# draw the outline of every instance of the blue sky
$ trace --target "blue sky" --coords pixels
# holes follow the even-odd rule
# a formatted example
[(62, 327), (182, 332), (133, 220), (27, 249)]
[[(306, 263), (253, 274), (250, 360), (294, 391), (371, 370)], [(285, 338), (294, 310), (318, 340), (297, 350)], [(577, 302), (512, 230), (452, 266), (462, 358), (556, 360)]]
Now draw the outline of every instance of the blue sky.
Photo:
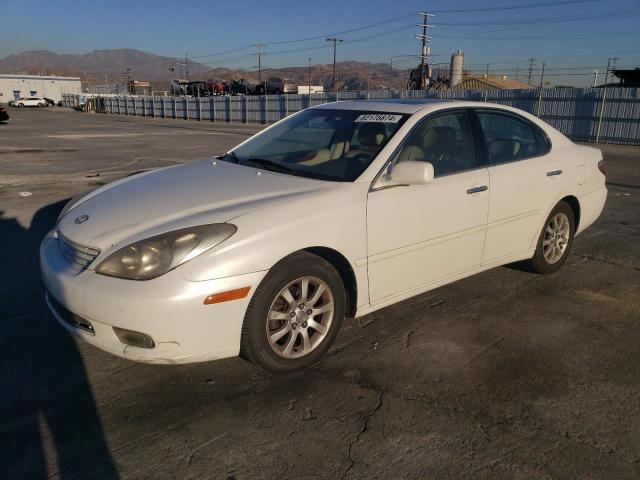
[[(314, 63), (331, 63), (332, 50), (322, 36), (378, 24), (377, 26), (339, 35), (344, 41), (338, 48), (338, 60), (363, 60), (389, 63), (392, 57), (398, 68), (409, 67), (416, 59), (405, 56), (418, 53), (417, 26), (420, 20), (414, 13), (421, 11), (435, 11), (432, 46), (433, 62), (447, 62), (452, 51), (462, 49), (465, 53), (465, 65), (472, 70), (484, 70), (488, 62), (492, 73), (514, 74), (515, 67), (523, 75), (528, 57), (536, 58), (536, 72), (544, 59), (547, 69), (547, 78), (555, 84), (570, 80), (577, 85), (588, 84), (592, 68), (605, 69), (608, 56), (618, 57), (617, 66), (624, 67), (640, 66), (640, 0), (569, 0), (577, 3), (535, 8), (507, 9), (516, 5), (557, 3), (552, 0), (462, 0), (451, 2), (368, 0), (324, 1), (217, 1), (201, 2), (112, 0), (99, 2), (60, 0), (30, 0), (27, 10), (24, 0), (1, 0), (0, 33), (0, 58), (27, 50), (50, 50), (60, 53), (83, 53), (96, 49), (134, 48), (168, 56), (183, 56), (186, 52), (213, 67), (218, 66), (253, 68), (257, 63), (250, 44), (288, 41), (314, 37), (321, 38), (306, 41), (267, 45), (263, 64), (269, 67), (306, 65), (308, 56)], [(29, 17), (28, 22), (16, 22), (15, 17)], [(493, 7), (498, 9), (489, 11), (469, 11)]]

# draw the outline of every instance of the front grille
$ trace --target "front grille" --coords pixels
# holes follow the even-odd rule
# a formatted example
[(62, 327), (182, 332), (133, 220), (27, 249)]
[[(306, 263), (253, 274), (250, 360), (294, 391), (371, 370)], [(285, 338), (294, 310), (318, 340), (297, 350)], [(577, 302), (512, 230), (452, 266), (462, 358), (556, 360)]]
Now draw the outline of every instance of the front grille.
[(73, 327), (77, 328), (93, 335), (95, 335), (94, 329), (91, 323), (84, 318), (77, 315), (70, 311), (63, 305), (52, 295), (47, 290), (46, 296), (50, 306), (64, 322)]
[(75, 243), (65, 237), (58, 231), (58, 241), (62, 254), (67, 261), (74, 263), (82, 267), (83, 270), (87, 268), (99, 254), (100, 250)]

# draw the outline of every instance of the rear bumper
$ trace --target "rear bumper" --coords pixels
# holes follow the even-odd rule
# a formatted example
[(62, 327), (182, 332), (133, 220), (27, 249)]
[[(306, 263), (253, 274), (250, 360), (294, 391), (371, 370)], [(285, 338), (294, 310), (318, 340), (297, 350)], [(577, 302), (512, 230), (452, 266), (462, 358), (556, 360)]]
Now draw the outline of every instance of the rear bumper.
[[(99, 348), (115, 355), (135, 361), (149, 363), (189, 363), (223, 358), (239, 355), (240, 335), (245, 312), (252, 294), (267, 272), (259, 272), (219, 279), (196, 282), (188, 281), (176, 270), (150, 281), (135, 281), (119, 279), (97, 274), (91, 270), (78, 271), (65, 260), (61, 253), (56, 239), (49, 235), (43, 240), (40, 251), (41, 272), (47, 291), (47, 304), (55, 317), (70, 333)], [(153, 348), (134, 347), (122, 343), (114, 332), (113, 326), (151, 336), (155, 344)], [(204, 306), (203, 299), (209, 295), (247, 286), (251, 288), (248, 296), (242, 299)], [(89, 329), (83, 322), (90, 324)]]
[(580, 209), (580, 222), (577, 230), (576, 235), (580, 233), (593, 224), (598, 219), (602, 212), (605, 204), (608, 192), (604, 185), (602, 188), (579, 197)]

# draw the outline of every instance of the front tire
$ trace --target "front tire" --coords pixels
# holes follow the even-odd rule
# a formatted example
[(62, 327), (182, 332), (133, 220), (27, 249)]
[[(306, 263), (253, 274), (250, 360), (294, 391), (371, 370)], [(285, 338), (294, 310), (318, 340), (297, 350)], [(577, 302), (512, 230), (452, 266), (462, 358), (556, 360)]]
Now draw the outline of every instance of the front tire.
[(245, 315), (241, 337), (241, 356), (271, 373), (284, 374), (307, 368), (319, 360), (331, 346), (336, 337), (344, 318), (346, 301), (345, 289), (339, 274), (331, 264), (322, 258), (306, 252), (301, 252), (286, 258), (274, 266), (255, 292)]
[(564, 264), (570, 253), (575, 233), (575, 217), (572, 209), (566, 202), (562, 201), (557, 204), (548, 217), (540, 234), (534, 256), (530, 261), (531, 268), (536, 272), (542, 274), (550, 274), (560, 269)]

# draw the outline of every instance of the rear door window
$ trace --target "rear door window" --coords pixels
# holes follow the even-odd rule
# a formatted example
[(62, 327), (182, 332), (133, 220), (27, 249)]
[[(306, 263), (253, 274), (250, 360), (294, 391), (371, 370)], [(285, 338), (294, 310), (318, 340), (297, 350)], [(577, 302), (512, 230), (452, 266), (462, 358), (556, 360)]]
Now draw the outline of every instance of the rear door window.
[(484, 110), (478, 109), (476, 111), (484, 136), (487, 148), (489, 163), (495, 165), (545, 155), (549, 150), (549, 144), (544, 134), (533, 123), (513, 113), (493, 110)]

